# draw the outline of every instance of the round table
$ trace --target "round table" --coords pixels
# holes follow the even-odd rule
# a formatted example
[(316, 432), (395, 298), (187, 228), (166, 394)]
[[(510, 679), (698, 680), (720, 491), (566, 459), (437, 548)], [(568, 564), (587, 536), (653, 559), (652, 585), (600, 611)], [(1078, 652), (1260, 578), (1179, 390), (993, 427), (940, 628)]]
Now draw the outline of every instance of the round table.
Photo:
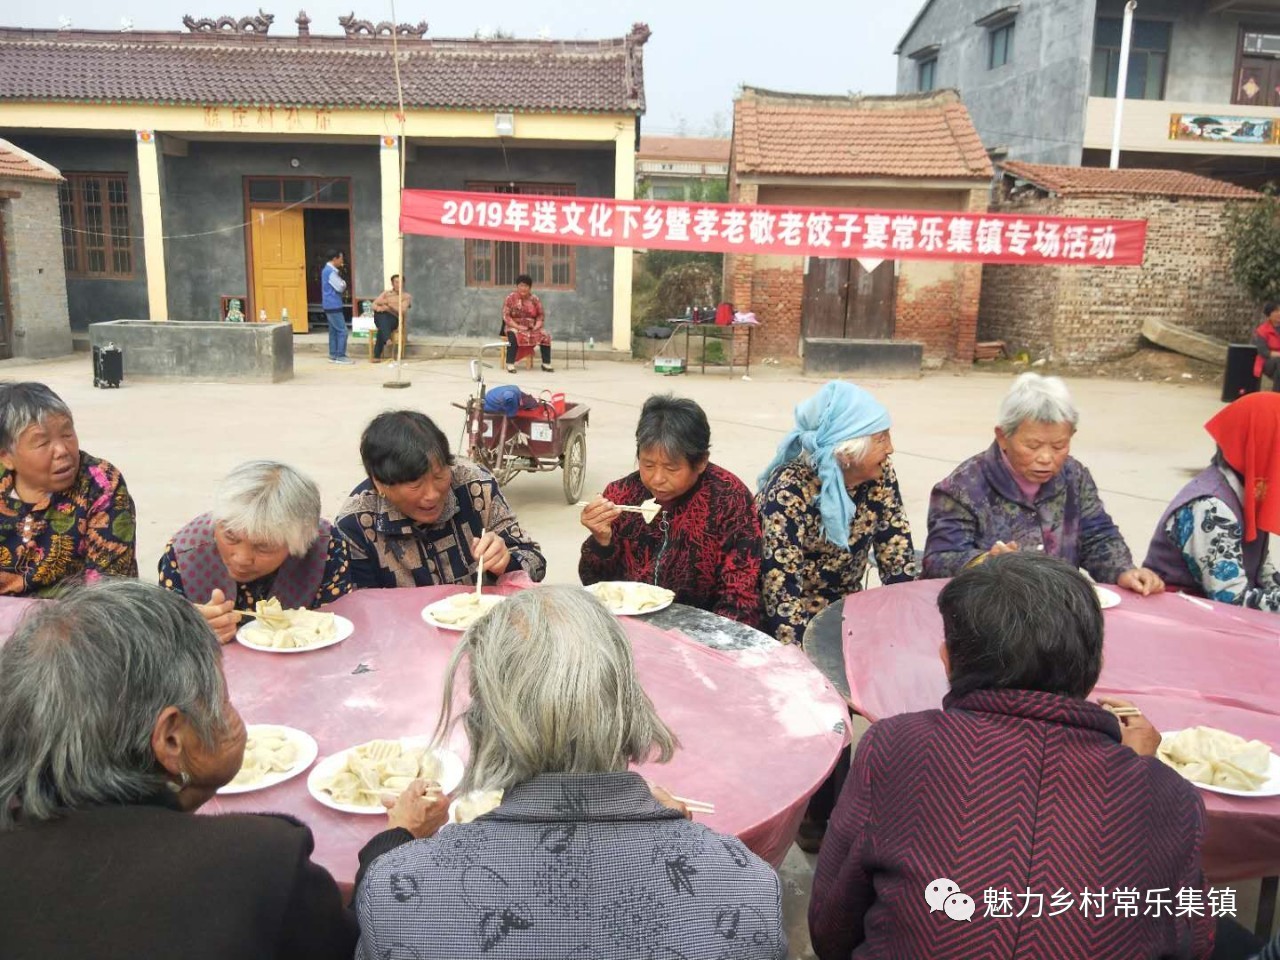
[[(638, 674), (659, 712), (682, 743), (669, 765), (646, 764), (639, 771), (677, 795), (713, 802), (717, 813), (697, 818), (719, 832), (734, 835), (776, 867), (790, 846), (808, 799), (833, 768), (846, 737), (846, 705), (800, 651), (780, 644), (762, 634), (707, 613), (677, 606), (645, 618), (621, 618), (633, 646)], [(305, 730), (318, 740), (321, 757), (370, 739), (432, 734), (440, 710), (445, 665), (462, 634), (429, 627), (419, 615), (425, 605), (463, 590), (453, 587), (358, 591), (325, 608), (354, 621), (354, 635), (338, 645), (304, 654), (272, 654), (233, 644), (225, 649), (224, 665), (231, 697), (247, 723), (283, 723)], [(316, 837), (315, 858), (346, 886), (353, 880), (360, 846), (385, 827), (385, 817), (344, 814), (323, 806), (308, 793), (305, 774), (266, 790), (214, 798), (201, 812), (277, 811), (293, 814), (310, 826)], [(465, 737), (456, 727), (449, 746), (466, 758)]]
[[(1171, 593), (1145, 597), (1114, 587), (1122, 603), (1104, 611), (1106, 633), (1103, 668), (1093, 695), (1115, 695), (1134, 701), (1158, 729), (1169, 731), (1196, 725), (1212, 726), (1269, 743), (1277, 753), (1280, 747), (1280, 615), (1214, 603), (1208, 608)], [(811, 659), (860, 713), (872, 721), (902, 713), (939, 708), (948, 686), (938, 652), (944, 637), (935, 599), (947, 581), (931, 579), (854, 593), (820, 613), (806, 631), (805, 647)], [(1203, 853), (1205, 873), (1217, 883), (1264, 877), (1261, 909), (1274, 906), (1275, 878), (1280, 872), (1280, 797), (1238, 798), (1200, 790), (1209, 818)]]

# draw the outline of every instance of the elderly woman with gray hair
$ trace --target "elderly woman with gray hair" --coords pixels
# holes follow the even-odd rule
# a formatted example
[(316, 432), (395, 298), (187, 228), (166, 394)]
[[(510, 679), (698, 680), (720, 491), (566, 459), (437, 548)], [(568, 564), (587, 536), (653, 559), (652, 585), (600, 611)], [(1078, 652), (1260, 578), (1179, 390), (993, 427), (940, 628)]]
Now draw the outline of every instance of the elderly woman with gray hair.
[(0, 651), (0, 864), (0, 954), (15, 958), (120, 960), (181, 954), (187, 960), (238, 958), (350, 958), (357, 932), (333, 878), (311, 860), (311, 831), (292, 818), (276, 815), (192, 816), (241, 766), (246, 737), (244, 724), (228, 697), (219, 647), (206, 623), (187, 602), (152, 585), (132, 580), (110, 580), (70, 592), (30, 613)]
[(356, 954), (363, 960), (385, 957), (683, 957), (689, 960), (784, 958), (787, 952), (777, 874), (738, 841), (690, 821), (676, 800), (629, 769), (629, 765), (670, 759), (678, 744), (658, 715), (637, 679), (630, 643), (620, 623), (596, 600), (576, 587), (546, 586), (511, 597), (473, 624), (453, 653), (436, 738), (443, 739), (454, 717), (454, 693), (465, 678), (468, 703), (461, 715), (472, 755), (461, 789), (504, 789), (501, 806), (467, 824), (443, 826), (430, 840), (411, 844), (408, 832), (395, 830), (379, 835), (360, 857), (368, 866), (355, 895), (362, 936)]
[(1117, 526), (1104, 508), (1089, 470), (1069, 455), (1080, 415), (1063, 380), (1028, 372), (1018, 376), (1002, 403), (994, 442), (986, 451), (963, 462), (933, 490), (928, 515), (928, 533), (923, 564), (925, 578), (946, 578), (998, 554), (1020, 550), (1042, 551), (1086, 570), (1095, 581), (1117, 585), (1143, 595), (1163, 591), (1164, 583), (1154, 571), (1136, 566)]
[(258, 459), (237, 466), (219, 483), (211, 511), (194, 518), (171, 539), (159, 562), (160, 585), (192, 600), (222, 643), (229, 642), (235, 634), (242, 610), (252, 610), (258, 601), (276, 597), (284, 608), (314, 608), (333, 601), (356, 588), (349, 575), (350, 561), (346, 538), (321, 517), (321, 497), (313, 480), (286, 464)]
[(81, 450), (70, 407), (44, 384), (35, 382), (4, 382), (0, 384), (0, 534), (0, 595), (49, 596), (70, 579), (93, 580), (103, 575), (136, 576), (135, 506), (118, 468)]
[(774, 459), (761, 475), (756, 503), (761, 519), (764, 542), (762, 588), (766, 630), (783, 643), (802, 643), (810, 620), (821, 610), (860, 589), (873, 553), (882, 584), (910, 581), (916, 577), (913, 540), (894, 469), (889, 459), (893, 452), (888, 411), (868, 392), (847, 382), (832, 381), (795, 409), (795, 428), (781, 443)]

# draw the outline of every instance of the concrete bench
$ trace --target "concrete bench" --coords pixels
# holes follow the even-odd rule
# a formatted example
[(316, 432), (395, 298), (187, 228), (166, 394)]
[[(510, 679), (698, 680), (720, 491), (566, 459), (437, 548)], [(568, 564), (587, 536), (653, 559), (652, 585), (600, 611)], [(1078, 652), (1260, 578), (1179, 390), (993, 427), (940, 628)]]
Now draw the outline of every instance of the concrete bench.
[(157, 321), (123, 319), (90, 324), (90, 346), (101, 347), (112, 342), (122, 350), (125, 377), (147, 377), (160, 379), (271, 383), (291, 379), (293, 375), (293, 346), (291, 325), (287, 323), (238, 323), (191, 321)]
[(906, 341), (838, 339), (834, 338), (805, 338), (803, 372), (807, 375), (815, 374), (828, 375), (833, 374), (920, 377), (923, 357), (923, 344)]

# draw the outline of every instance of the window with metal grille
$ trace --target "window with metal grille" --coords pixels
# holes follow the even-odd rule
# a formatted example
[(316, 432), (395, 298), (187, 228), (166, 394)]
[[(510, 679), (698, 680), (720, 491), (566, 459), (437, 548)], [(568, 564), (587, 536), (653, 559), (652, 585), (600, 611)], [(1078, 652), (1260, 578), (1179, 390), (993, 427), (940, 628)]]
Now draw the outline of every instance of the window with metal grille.
[[(535, 288), (552, 289), (573, 289), (575, 285), (575, 259), (572, 245), (549, 242), (522, 243), (481, 239), (468, 239), (463, 242), (466, 265), (466, 282), (468, 286), (512, 288), (518, 275), (527, 274), (533, 279)], [(513, 183), (468, 182), (465, 187), (467, 191), (552, 196), (575, 196), (576, 189), (573, 185), (540, 183)]]
[(120, 279), (131, 279), (134, 274), (133, 239), (130, 228), (127, 173), (67, 173), (59, 189), (65, 269), (68, 276)]

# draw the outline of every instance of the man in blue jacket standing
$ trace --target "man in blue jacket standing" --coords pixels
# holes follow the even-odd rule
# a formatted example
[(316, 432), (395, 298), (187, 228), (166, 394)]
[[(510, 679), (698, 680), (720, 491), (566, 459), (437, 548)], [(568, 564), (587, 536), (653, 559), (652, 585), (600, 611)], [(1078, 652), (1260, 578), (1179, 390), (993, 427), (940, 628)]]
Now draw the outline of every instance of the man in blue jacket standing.
[(343, 294), (348, 286), (340, 271), (344, 264), (344, 254), (340, 251), (335, 250), (330, 252), (326, 263), (321, 272), (322, 307), (329, 325), (329, 359), (331, 363), (346, 364), (354, 363), (346, 355), (347, 331), (343, 306)]

